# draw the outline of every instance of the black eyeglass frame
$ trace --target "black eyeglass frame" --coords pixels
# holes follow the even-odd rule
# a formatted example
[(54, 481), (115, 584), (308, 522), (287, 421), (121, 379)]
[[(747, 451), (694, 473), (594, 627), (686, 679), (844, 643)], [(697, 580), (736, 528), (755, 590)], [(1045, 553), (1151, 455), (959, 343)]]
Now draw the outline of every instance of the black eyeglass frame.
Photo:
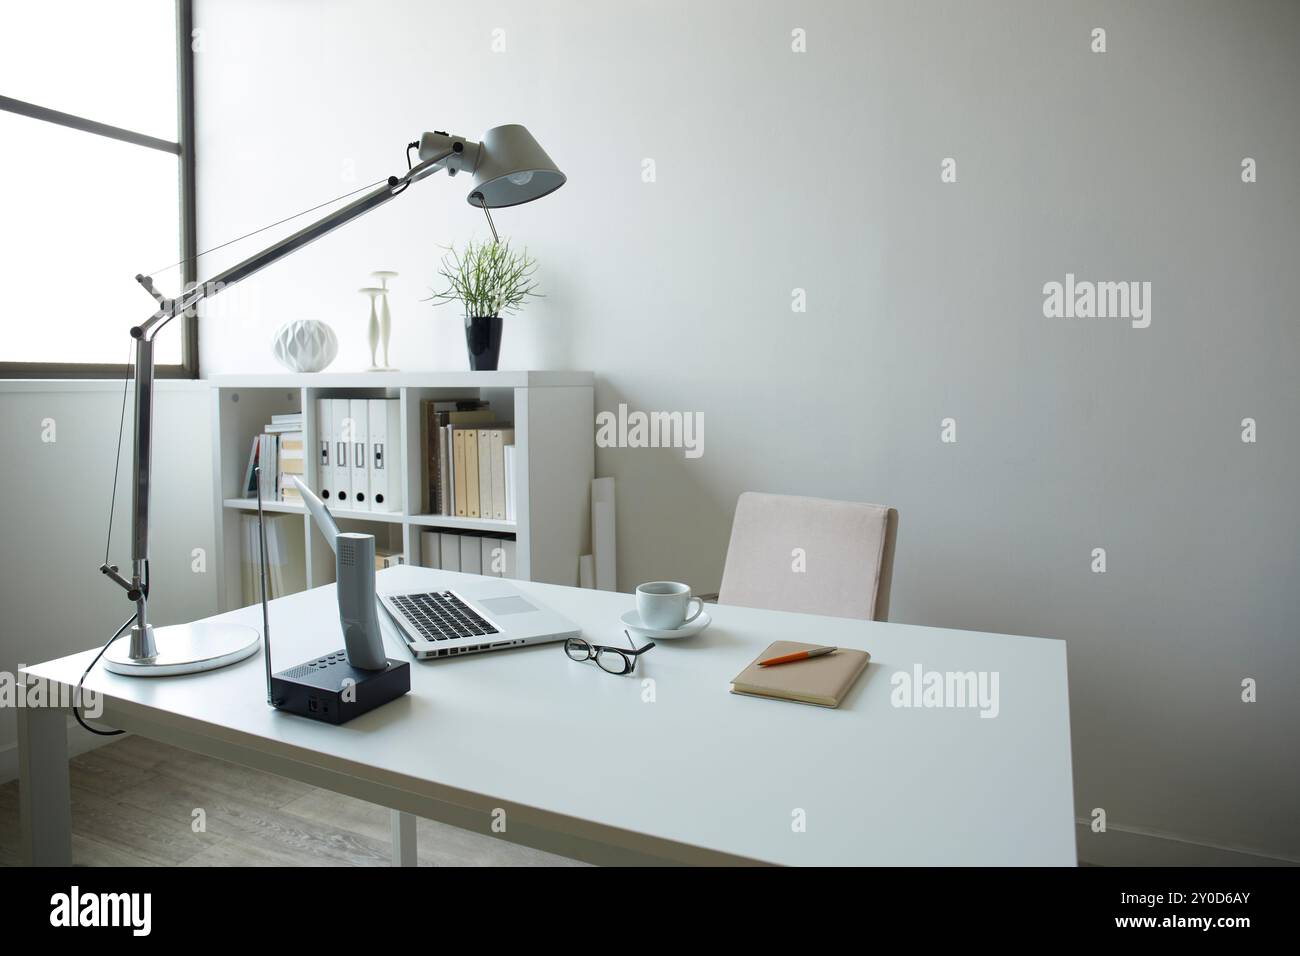
[[(600, 669), (615, 676), (625, 676), (635, 669), (636, 661), (640, 655), (655, 647), (655, 643), (651, 642), (640, 648), (627, 649), (608, 645), (598, 645), (581, 638), (568, 638), (564, 643), (564, 650), (568, 659), (579, 662), (595, 659)], [(604, 651), (619, 654), (623, 661), (623, 669), (615, 672), (601, 665), (599, 654)], [(570, 648), (587, 651), (585, 656), (579, 658), (570, 653)], [(624, 631), (631, 644), (631, 637)]]

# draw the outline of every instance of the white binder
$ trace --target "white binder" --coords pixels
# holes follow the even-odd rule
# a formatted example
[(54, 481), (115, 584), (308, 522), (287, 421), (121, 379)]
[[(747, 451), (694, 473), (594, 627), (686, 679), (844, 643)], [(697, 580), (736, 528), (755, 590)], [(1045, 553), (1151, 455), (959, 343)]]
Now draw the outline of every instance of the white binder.
[(352, 509), (362, 511), (373, 510), (368, 463), (370, 443), (369, 430), (369, 399), (349, 399), (349, 417), (351, 424), (351, 439), (348, 450)]
[(354, 509), (354, 503), (351, 492), (351, 473), (350, 466), (353, 425), (351, 421), (349, 398), (330, 399), (332, 408), (331, 453), (333, 457), (333, 477), (330, 485), (336, 505), (342, 509)]
[(459, 570), (463, 573), (481, 574), (481, 546), (479, 537), (472, 535), (460, 535), (460, 565)]
[(423, 531), (420, 536), (421, 548), (421, 567), (441, 569), (441, 556), (440, 533), (436, 531)]
[(517, 540), (504, 538), (499, 541), (503, 552), (504, 567), (502, 573), (503, 578), (518, 579), (517, 556)]
[(460, 535), (451, 533), (440, 533), (440, 565), (442, 570), (460, 571)]
[(403, 464), (400, 435), (400, 399), (370, 399), (369, 404), (369, 453), (367, 466), (372, 510), (383, 512), (399, 512), (403, 510), (402, 477)]
[(481, 573), (486, 576), (503, 577), (505, 561), (504, 546), (504, 539), (491, 536), (484, 536), (479, 539), (481, 544)]
[(334, 504), (334, 473), (333, 468), (334, 454), (332, 418), (332, 399), (317, 399), (315, 471), (315, 490), (320, 498), (328, 504)]

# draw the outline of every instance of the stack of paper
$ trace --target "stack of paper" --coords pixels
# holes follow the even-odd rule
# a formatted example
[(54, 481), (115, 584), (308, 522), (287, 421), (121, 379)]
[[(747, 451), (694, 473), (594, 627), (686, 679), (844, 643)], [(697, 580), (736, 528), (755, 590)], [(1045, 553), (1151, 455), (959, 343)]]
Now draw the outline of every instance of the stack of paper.
[(295, 475), (302, 480), (305, 475), (305, 462), (303, 420), (301, 413), (289, 415), (273, 415), (271, 424), (266, 427), (268, 433), (277, 435), (277, 483), (280, 500), (301, 503), (302, 498), (292, 480)]
[(302, 502), (291, 476), (303, 476), (305, 462), (303, 420), (301, 413), (272, 415), (272, 421), (263, 427), (263, 431), (253, 439), (244, 482), (245, 497), (256, 497), (258, 490), (254, 483), (255, 467), (260, 467), (261, 483), (261, 496), (264, 501), (289, 501)]

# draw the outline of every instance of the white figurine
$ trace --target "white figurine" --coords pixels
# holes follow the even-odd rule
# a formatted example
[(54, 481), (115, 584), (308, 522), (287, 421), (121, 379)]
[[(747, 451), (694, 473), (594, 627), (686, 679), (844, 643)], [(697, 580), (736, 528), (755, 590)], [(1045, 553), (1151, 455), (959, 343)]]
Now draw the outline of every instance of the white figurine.
[(376, 299), (385, 291), (381, 288), (375, 287), (362, 287), (359, 292), (370, 296), (369, 335), (368, 339), (372, 357), (372, 361), (368, 371), (385, 371), (386, 369), (378, 365), (378, 350), (380, 339), (380, 324), (376, 307)]
[(373, 272), (372, 276), (380, 280), (381, 293), (380, 298), (380, 336), (383, 352), (385, 370), (396, 370), (391, 367), (389, 356), (389, 345), (391, 334), (391, 315), (389, 306), (388, 287), (388, 280), (397, 277), (398, 273), (394, 271), (383, 270)]

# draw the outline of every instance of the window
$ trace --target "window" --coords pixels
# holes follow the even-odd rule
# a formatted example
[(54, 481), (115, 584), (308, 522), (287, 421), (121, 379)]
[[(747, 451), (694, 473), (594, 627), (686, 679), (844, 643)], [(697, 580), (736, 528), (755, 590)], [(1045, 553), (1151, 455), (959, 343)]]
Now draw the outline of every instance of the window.
[[(92, 377), (121, 375), (132, 354), (129, 330), (157, 310), (155, 301), (135, 280), (136, 273), (152, 274), (159, 291), (174, 296), (195, 279), (191, 0), (133, 0), (129, 4), (91, 0), (34, 0), (6, 4), (0, 38), (0, 319), (0, 377)], [(197, 376), (197, 321), (179, 318), (158, 335), (156, 350), (158, 376)]]

